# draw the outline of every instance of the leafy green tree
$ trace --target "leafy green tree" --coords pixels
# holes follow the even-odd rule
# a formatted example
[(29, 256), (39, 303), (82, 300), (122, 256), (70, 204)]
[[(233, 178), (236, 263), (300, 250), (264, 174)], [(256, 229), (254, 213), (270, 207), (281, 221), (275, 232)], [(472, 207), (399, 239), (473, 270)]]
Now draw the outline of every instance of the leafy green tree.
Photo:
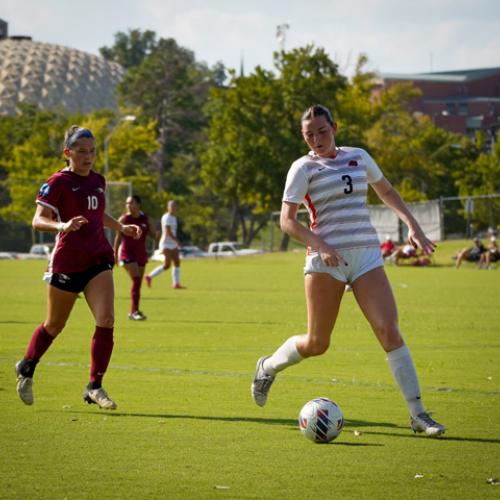
[[(7, 155), (0, 158), (0, 167), (4, 172), (3, 186), (7, 193), (8, 201), (0, 210), (0, 216), (13, 221), (30, 223), (34, 209), (34, 200), (41, 184), (54, 172), (65, 167), (62, 154), (64, 133), (73, 123), (90, 128), (96, 137), (98, 152), (95, 169), (104, 174), (104, 158), (102, 146), (105, 138), (109, 133), (109, 126), (117, 119), (111, 111), (94, 112), (86, 116), (78, 115), (68, 116), (63, 114), (39, 111), (29, 108), (20, 115), (11, 119), (9, 123), (15, 124), (12, 129), (19, 128), (20, 133)], [(108, 180), (131, 180), (135, 186), (151, 186), (153, 177), (147, 172), (148, 157), (157, 147), (154, 122), (147, 122), (143, 125), (123, 123), (116, 127), (110, 147), (110, 168)], [(0, 144), (4, 142), (3, 135), (4, 128), (0, 126)]]
[(258, 67), (249, 76), (237, 76), (233, 71), (228, 87), (212, 91), (206, 110), (210, 120), (207, 144), (201, 156), (201, 177), (204, 183), (230, 214), (230, 221), (227, 227), (227, 237), (235, 240), (240, 234), (245, 244), (250, 244), (267, 222), (269, 211), (280, 204), (286, 172), (294, 160), (305, 152), (300, 133), (300, 118), (305, 108), (319, 102), (334, 108), (336, 104), (336, 96), (347, 86), (347, 80), (339, 74), (337, 65), (330, 60), (324, 50), (311, 45), (288, 52), (278, 52), (274, 54), (275, 73)]
[(153, 52), (157, 45), (156, 36), (155, 32), (148, 30), (142, 32), (138, 29), (129, 29), (128, 33), (118, 32), (114, 35), (114, 43), (112, 47), (102, 47), (98, 50), (105, 59), (118, 63), (127, 69), (138, 66)]
[(344, 87), (338, 96), (334, 119), (337, 121), (338, 129), (336, 138), (338, 145), (354, 145), (364, 148), (368, 147), (366, 139), (366, 132), (374, 123), (378, 117), (379, 113), (372, 99), (372, 91), (375, 85), (375, 73), (363, 70), (368, 61), (366, 55), (360, 55), (357, 62), (354, 74), (350, 83)]
[[(495, 141), (490, 151), (486, 152), (476, 148), (477, 153), (473, 159), (474, 151), (471, 154), (471, 161), (467, 162), (461, 170), (455, 173), (455, 181), (459, 189), (460, 196), (482, 195), (496, 193), (500, 193), (500, 141)], [(478, 136), (475, 142), (480, 148), (484, 140), (484, 137)], [(473, 148), (474, 144), (469, 144), (469, 148)]]
[(160, 39), (151, 53), (139, 66), (132, 67), (118, 87), (119, 101), (126, 106), (140, 107), (145, 118), (156, 121), (157, 129), (157, 137), (159, 148), (155, 160), (157, 171), (157, 190), (170, 189), (171, 178), (164, 175), (171, 170), (173, 160), (178, 154), (192, 152), (197, 138), (206, 122), (202, 109), (207, 99), (208, 89), (221, 79), (221, 66), (217, 66), (213, 72), (205, 65), (197, 62), (192, 51), (178, 45), (174, 39)]
[[(500, 141), (495, 141), (491, 149), (485, 153), (484, 148), (484, 135), (478, 134), (474, 143), (469, 145), (469, 154), (471, 157), (471, 161), (465, 162), (462, 169), (454, 174), (455, 182), (458, 187), (460, 196), (468, 196), (500, 194)], [(496, 221), (500, 220), (500, 200), (497, 198), (476, 200), (473, 205), (473, 213), (469, 215), (470, 220), (477, 228), (494, 225)], [(464, 201), (462, 205), (461, 215), (466, 218), (466, 209), (467, 205)], [(475, 152), (477, 152), (476, 157), (472, 158)], [(476, 145), (482, 149), (478, 151)]]
[[(453, 180), (453, 172), (462, 168), (464, 160), (460, 137), (435, 126), (429, 117), (411, 115), (406, 108), (407, 102), (416, 95), (416, 89), (407, 85), (396, 85), (387, 90), (383, 95), (381, 102), (376, 105), (375, 113), (379, 116), (366, 134), (366, 138), (368, 149), (383, 171), (385, 176), (394, 184), (406, 201), (418, 201), (453, 195), (456, 191)], [(376, 201), (371, 192), (371, 200)]]

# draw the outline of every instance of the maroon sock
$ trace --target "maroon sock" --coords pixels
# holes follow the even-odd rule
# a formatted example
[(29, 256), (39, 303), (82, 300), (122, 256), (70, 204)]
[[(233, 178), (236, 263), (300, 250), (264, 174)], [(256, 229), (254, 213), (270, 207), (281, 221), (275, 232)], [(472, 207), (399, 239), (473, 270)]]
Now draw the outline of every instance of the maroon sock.
[(25, 353), (24, 358), (28, 360), (39, 360), (49, 347), (54, 339), (54, 337), (49, 334), (42, 323), (35, 330), (32, 335), (31, 340)]
[(108, 366), (111, 356), (113, 348), (113, 328), (108, 328), (96, 326), (95, 332), (91, 344), (91, 359), (90, 382), (100, 384)]
[(139, 307), (140, 295), (141, 282), (141, 278), (139, 277), (134, 277), (133, 280), (133, 284), (131, 290), (131, 311), (132, 313), (137, 311)]

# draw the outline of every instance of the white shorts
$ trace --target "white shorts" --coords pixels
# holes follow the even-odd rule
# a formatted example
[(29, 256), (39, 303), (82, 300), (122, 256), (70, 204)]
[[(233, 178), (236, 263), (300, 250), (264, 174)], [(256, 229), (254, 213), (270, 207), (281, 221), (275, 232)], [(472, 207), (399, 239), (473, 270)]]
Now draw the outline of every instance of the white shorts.
[(174, 250), (178, 248), (176, 243), (174, 242), (166, 242), (159, 245), (159, 249), (160, 251), (167, 250)]
[(346, 260), (347, 265), (341, 264), (335, 267), (326, 266), (318, 254), (307, 255), (304, 270), (304, 274), (317, 273), (325, 273), (329, 274), (334, 278), (339, 281), (352, 284), (357, 278), (371, 270), (379, 267), (383, 267), (384, 263), (380, 249), (377, 247), (371, 247), (367, 248), (359, 248), (343, 250), (338, 252)]

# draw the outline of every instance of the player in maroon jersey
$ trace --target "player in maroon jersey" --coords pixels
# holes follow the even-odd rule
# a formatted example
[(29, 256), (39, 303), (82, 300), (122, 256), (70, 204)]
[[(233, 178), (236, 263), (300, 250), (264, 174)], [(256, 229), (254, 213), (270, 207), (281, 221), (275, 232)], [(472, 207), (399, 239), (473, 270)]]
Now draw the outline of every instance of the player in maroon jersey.
[(33, 404), (32, 384), (35, 368), (40, 359), (64, 327), (79, 293), (83, 293), (95, 320), (96, 325), (91, 344), (90, 380), (84, 393), (84, 401), (106, 409), (115, 409), (117, 405), (102, 388), (102, 381), (111, 357), (113, 345), (114, 307), (114, 288), (112, 274), (114, 263), (113, 250), (104, 233), (105, 226), (128, 236), (140, 238), (141, 228), (135, 225), (125, 225), (105, 213), (105, 178), (92, 169), (96, 156), (96, 144), (92, 131), (74, 125), (65, 133), (64, 154), (67, 167), (53, 174), (40, 188), (36, 202), (36, 210), (32, 223), (34, 228), (41, 231), (57, 232), (56, 242), (44, 279), (48, 284), (46, 320), (35, 329), (23, 359), (16, 364), (17, 392), (22, 401), (28, 405)]
[(146, 239), (148, 235), (155, 237), (155, 229), (149, 218), (141, 209), (141, 199), (137, 194), (126, 198), (126, 206), (127, 212), (119, 217), (119, 222), (123, 224), (134, 224), (141, 227), (142, 233), (139, 239), (117, 233), (114, 242), (114, 250), (115, 258), (122, 265), (129, 275), (132, 281), (131, 296), (131, 309), (128, 317), (132, 320), (145, 320), (146, 316), (139, 310), (140, 292), (141, 286), (146, 264), (148, 260), (146, 249)]

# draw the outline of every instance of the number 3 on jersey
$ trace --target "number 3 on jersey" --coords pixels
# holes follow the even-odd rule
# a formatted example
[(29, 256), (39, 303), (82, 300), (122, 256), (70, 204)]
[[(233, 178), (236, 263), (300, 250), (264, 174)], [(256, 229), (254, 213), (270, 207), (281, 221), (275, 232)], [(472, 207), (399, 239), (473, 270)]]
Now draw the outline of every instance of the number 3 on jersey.
[(352, 179), (349, 175), (343, 175), (342, 178), (342, 180), (346, 182), (347, 187), (343, 189), (345, 194), (349, 194), (353, 192), (353, 188)]
[(98, 206), (98, 200), (97, 196), (93, 195), (89, 195), (88, 197), (87, 195), (88, 206), (88, 210), (97, 210)]

